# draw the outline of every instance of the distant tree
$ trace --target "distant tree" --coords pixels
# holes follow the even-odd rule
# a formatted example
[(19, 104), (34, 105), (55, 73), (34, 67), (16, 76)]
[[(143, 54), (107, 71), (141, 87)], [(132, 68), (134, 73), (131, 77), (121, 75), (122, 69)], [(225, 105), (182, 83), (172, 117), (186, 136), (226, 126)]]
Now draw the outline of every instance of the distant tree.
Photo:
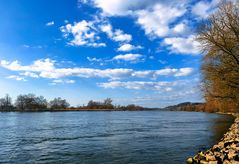
[(91, 100), (88, 102), (87, 107), (89, 109), (113, 109), (114, 107), (112, 104), (112, 99), (108, 98), (106, 99), (102, 102), (98, 102)]
[(47, 108), (47, 100), (42, 96), (40, 96), (38, 97), (33, 94), (29, 94), (25, 95), (19, 95), (16, 100), (15, 104), (17, 109), (21, 111), (30, 111), (28, 110), (33, 111), (42, 110)]
[(65, 109), (69, 107), (70, 105), (66, 100), (59, 97), (57, 98), (56, 98), (49, 102), (49, 107), (54, 110), (55, 108), (55, 110), (60, 109)]
[(227, 111), (238, 112), (239, 106), (239, 40), (239, 3), (238, 1), (234, 3), (230, 2), (222, 3), (219, 7), (218, 11), (211, 15), (208, 20), (204, 22), (199, 30), (198, 35), (198, 41), (200, 42), (205, 53), (203, 60), (202, 70), (203, 76), (203, 89), (205, 93), (205, 97), (207, 101), (207, 107), (212, 108), (209, 110), (216, 111)]
[(9, 96), (7, 93), (5, 97), (0, 99), (0, 110), (1, 110), (4, 111), (2, 110), (7, 111), (12, 110), (14, 108), (12, 104), (12, 100), (10, 96)]
[(91, 109), (96, 105), (94, 101), (92, 100), (90, 100), (87, 105), (88, 108)]
[(125, 109), (128, 110), (143, 110), (144, 108), (140, 106), (138, 106), (134, 104), (130, 104), (126, 106)]
[(106, 98), (104, 101), (103, 105), (105, 109), (113, 109), (114, 107), (112, 104), (113, 100), (110, 98)]
[(16, 105), (17, 110), (19, 110), (23, 111), (25, 108), (25, 99), (24, 95), (21, 95), (17, 96), (17, 98), (15, 102), (15, 107)]

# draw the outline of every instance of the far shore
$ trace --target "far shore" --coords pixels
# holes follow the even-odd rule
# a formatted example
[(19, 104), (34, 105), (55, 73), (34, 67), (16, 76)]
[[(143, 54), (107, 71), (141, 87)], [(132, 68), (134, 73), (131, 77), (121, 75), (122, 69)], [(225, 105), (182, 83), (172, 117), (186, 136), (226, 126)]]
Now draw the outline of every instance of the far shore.
[(137, 109), (131, 110), (133, 109), (79, 109), (75, 108), (77, 109), (59, 109), (53, 110), (49, 109), (43, 110), (4, 110), (0, 111), (1, 112), (18, 112), (22, 113), (27, 112), (75, 112), (73, 111), (78, 112), (103, 112), (107, 111), (107, 112), (111, 111), (109, 112), (125, 111), (164, 111), (166, 110), (162, 110), (159, 108), (149, 108)]

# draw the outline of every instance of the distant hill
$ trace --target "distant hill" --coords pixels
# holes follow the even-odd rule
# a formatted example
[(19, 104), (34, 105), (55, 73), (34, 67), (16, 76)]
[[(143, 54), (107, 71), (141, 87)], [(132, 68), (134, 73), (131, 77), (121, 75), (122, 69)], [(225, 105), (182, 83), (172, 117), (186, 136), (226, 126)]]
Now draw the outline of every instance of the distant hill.
[(169, 106), (162, 109), (162, 110), (173, 111), (191, 111), (204, 112), (205, 110), (205, 103), (197, 103), (187, 102), (183, 102), (185, 103), (181, 103), (176, 105)]

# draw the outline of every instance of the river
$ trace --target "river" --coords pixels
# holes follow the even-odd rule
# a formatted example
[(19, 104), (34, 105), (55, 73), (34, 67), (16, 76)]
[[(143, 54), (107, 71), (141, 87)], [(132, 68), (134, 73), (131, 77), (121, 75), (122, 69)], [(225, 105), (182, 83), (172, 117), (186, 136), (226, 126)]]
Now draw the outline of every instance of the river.
[(185, 163), (186, 158), (193, 155), (199, 151), (208, 148), (217, 142), (227, 130), (233, 121), (233, 118), (227, 115), (211, 114), (207, 113), (185, 112), (140, 111), (128, 112), (130, 111), (122, 111), (118, 112), (50, 112), (28, 113), (19, 113), (15, 112), (9, 113), (0, 113), (0, 163), (88, 163), (144, 163), (157, 163), (168, 164), (166, 163), (180, 164)]

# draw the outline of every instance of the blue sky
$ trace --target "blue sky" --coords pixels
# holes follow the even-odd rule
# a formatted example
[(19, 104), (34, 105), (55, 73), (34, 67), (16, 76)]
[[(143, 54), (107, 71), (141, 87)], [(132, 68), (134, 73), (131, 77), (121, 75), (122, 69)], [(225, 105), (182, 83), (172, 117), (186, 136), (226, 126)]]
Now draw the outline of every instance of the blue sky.
[(201, 20), (206, 19), (209, 14), (215, 10), (219, 0), (207, 1), (197, 1), (177, 0), (173, 1), (157, 0), (69, 0), (53, 1), (41, 0), (11, 0), (7, 1), (0, 1), (0, 75), (0, 97), (8, 93), (14, 98), (19, 94), (31, 93), (44, 96), (49, 99), (59, 96), (65, 98), (73, 105), (80, 105), (85, 104), (90, 100), (102, 100), (108, 97), (112, 98), (114, 104), (136, 104), (149, 107), (161, 107), (187, 101), (203, 101), (199, 88), (200, 82), (200, 61), (202, 57), (200, 50), (199, 43), (194, 40), (196, 28)]

